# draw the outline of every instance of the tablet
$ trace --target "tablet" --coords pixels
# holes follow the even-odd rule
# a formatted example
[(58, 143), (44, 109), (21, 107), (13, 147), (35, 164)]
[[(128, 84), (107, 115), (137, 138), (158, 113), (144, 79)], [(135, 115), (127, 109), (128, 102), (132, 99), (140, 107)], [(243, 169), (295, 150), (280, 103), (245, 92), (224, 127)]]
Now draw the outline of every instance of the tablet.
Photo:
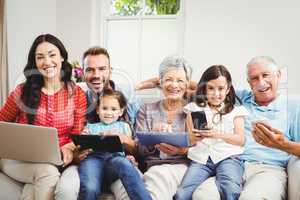
[(120, 140), (119, 136), (115, 135), (99, 136), (101, 135), (80, 135), (72, 134), (70, 135), (75, 145), (80, 145), (81, 147), (81, 149), (93, 149), (93, 151), (112, 152), (110, 153), (117, 152), (123, 152), (124, 150), (123, 146)]
[(140, 143), (146, 146), (151, 146), (162, 143), (170, 144), (175, 146), (182, 147), (188, 147), (189, 145), (189, 137), (187, 132), (150, 132), (136, 131), (136, 136)]

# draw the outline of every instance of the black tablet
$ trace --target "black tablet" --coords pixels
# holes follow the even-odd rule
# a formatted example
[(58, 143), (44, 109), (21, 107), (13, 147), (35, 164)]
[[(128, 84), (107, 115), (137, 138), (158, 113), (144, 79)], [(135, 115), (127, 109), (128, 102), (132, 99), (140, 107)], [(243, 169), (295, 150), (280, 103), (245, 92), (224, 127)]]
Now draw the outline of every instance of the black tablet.
[(93, 149), (93, 151), (114, 152), (120, 152), (124, 151), (124, 149), (119, 137), (120, 136), (112, 135), (107, 136), (93, 135), (82, 135), (72, 134), (70, 135), (75, 145), (80, 145), (81, 147), (81, 149), (89, 149), (89, 148)]

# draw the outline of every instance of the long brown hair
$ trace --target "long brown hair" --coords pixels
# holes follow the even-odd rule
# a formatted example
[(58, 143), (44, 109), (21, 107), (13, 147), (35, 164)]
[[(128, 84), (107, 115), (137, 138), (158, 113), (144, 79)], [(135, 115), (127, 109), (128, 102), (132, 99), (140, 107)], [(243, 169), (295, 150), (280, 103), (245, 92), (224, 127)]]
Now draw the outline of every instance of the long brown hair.
[(35, 119), (36, 111), (40, 103), (41, 90), (44, 85), (44, 79), (42, 75), (37, 68), (35, 60), (35, 56), (36, 50), (38, 45), (44, 42), (48, 42), (52, 44), (58, 48), (61, 55), (63, 59), (62, 63), (61, 74), (61, 79), (64, 83), (64, 86), (69, 88), (74, 89), (74, 83), (71, 79), (72, 71), (72, 67), (68, 60), (68, 54), (62, 42), (56, 37), (50, 34), (44, 34), (38, 36), (34, 41), (30, 49), (28, 56), (27, 63), (23, 71), (25, 76), (26, 80), (23, 86), (21, 97), (22, 102), (26, 108), (27, 115), (27, 120), (29, 124), (33, 124)]
[(224, 101), (225, 106), (223, 110), (219, 113), (222, 115), (226, 114), (232, 111), (234, 107), (235, 101), (236, 103), (236, 98), (239, 100), (235, 93), (234, 86), (233, 88), (231, 76), (229, 72), (225, 66), (221, 65), (214, 65), (206, 69), (198, 83), (195, 99), (196, 104), (199, 106), (203, 107), (207, 105), (207, 93), (206, 89), (207, 83), (208, 81), (216, 79), (221, 76), (224, 76), (226, 79), (229, 90), (229, 91)]

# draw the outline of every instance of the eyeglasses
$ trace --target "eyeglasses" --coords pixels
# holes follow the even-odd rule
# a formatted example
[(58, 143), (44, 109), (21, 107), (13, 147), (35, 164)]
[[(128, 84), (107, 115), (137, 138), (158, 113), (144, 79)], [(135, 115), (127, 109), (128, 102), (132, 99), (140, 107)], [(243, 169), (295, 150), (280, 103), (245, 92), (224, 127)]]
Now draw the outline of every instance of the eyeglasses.
[(167, 84), (168, 85), (173, 84), (177, 84), (181, 86), (183, 86), (187, 84), (187, 81), (183, 79), (174, 79), (168, 78), (166, 79), (162, 79), (162, 84)]

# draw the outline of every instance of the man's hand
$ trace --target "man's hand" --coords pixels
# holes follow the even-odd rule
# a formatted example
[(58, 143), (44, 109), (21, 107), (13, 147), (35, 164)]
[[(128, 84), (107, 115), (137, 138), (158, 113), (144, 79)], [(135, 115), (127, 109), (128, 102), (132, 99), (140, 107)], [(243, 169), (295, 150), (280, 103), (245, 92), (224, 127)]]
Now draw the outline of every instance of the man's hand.
[(78, 145), (73, 152), (73, 154), (74, 160), (73, 158), (74, 163), (78, 164), (83, 160), (91, 153), (94, 151), (91, 149), (80, 150), (81, 146), (80, 148), (80, 145)]
[(187, 151), (187, 148), (179, 147), (174, 146), (169, 144), (164, 143), (160, 143), (160, 144), (154, 146), (157, 148), (157, 149), (167, 154), (172, 156), (177, 155), (186, 155)]
[(273, 128), (267, 124), (262, 122), (259, 122), (252, 125), (253, 129), (252, 133), (254, 138), (259, 144), (269, 147), (279, 149), (283, 149), (287, 141), (282, 132), (274, 128)]

